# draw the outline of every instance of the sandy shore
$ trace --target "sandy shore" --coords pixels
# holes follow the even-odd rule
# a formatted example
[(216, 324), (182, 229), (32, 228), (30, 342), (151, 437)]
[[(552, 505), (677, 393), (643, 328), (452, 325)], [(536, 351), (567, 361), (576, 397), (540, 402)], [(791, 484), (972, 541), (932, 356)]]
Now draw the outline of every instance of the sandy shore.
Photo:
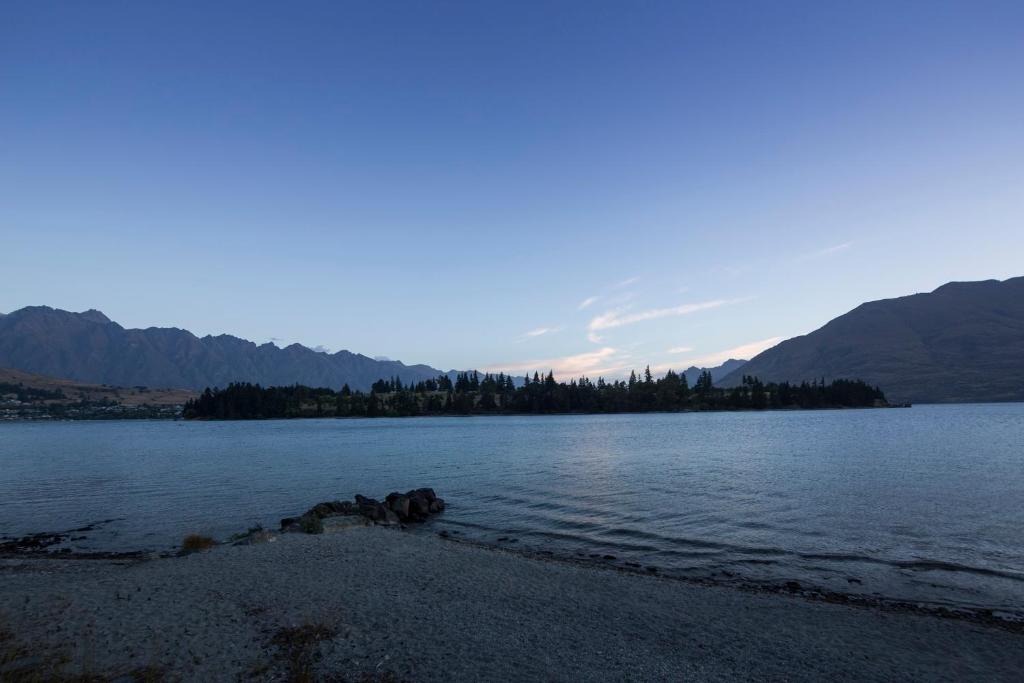
[(14, 679), (18, 668), (31, 681), (50, 673), (184, 680), (441, 680), (935, 680), (1020, 681), (1024, 671), (1024, 635), (964, 621), (815, 602), (783, 595), (755, 594), (518, 555), (448, 541), (428, 534), (373, 527), (320, 536), (288, 535), (259, 545), (222, 547), (189, 556), (138, 561), (34, 559), (0, 559), (0, 680)]

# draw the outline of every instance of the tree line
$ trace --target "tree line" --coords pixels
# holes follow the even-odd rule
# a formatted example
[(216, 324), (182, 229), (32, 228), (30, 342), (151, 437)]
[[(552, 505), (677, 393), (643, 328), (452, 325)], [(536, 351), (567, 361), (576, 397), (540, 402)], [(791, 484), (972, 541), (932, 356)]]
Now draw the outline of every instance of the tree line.
[(454, 382), (447, 375), (414, 383), (404, 383), (397, 377), (375, 381), (369, 393), (351, 389), (347, 384), (339, 390), (298, 385), (262, 387), (258, 384), (234, 383), (223, 389), (206, 389), (198, 398), (187, 401), (182, 412), (186, 419), (252, 419), (309, 417), (393, 417), (437, 415), (623, 413), (664, 411), (798, 409), (887, 406), (883, 391), (860, 380), (839, 379), (826, 383), (824, 379), (799, 383), (765, 383), (756, 377), (744, 376), (740, 385), (730, 388), (715, 387), (711, 373), (705, 370), (691, 388), (685, 375), (670, 371), (656, 380), (648, 367), (640, 376), (633, 372), (628, 380), (592, 381), (586, 377), (558, 383), (551, 372), (542, 377), (538, 372), (518, 385), (509, 374), (458, 373)]

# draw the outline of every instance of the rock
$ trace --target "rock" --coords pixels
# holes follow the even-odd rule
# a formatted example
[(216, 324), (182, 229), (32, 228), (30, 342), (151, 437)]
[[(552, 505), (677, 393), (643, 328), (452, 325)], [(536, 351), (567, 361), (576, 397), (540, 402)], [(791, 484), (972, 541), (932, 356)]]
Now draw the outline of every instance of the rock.
[(387, 517), (387, 513), (391, 512), (386, 506), (381, 503), (376, 501), (372, 501), (364, 504), (360, 509), (361, 514), (368, 519), (375, 522), (384, 521)]
[(358, 510), (354, 504), (350, 501), (334, 501), (329, 504), (331, 507), (334, 514), (345, 515), (351, 515), (358, 514)]
[(384, 506), (377, 500), (357, 495), (356, 500), (360, 514), (369, 519), (376, 521), (384, 518)]
[(430, 502), (425, 495), (417, 491), (412, 491), (409, 496), (409, 512), (410, 516), (424, 518), (430, 514)]
[(410, 513), (410, 501), (407, 496), (399, 494), (394, 494), (394, 499), (390, 495), (388, 500), (391, 511), (393, 511), (403, 520), (408, 518)]
[(337, 500), (318, 503), (300, 517), (290, 517), (281, 519), (281, 531), (286, 532), (304, 531), (308, 533), (321, 533), (320, 529), (324, 528), (324, 521), (342, 517), (353, 517), (363, 521), (357, 522), (331, 522), (326, 525), (331, 531), (369, 523), (396, 524), (425, 521), (430, 515), (445, 511), (445, 500), (438, 498), (433, 488), (419, 488), (406, 493), (392, 492), (387, 495), (384, 502), (361, 495), (355, 495), (355, 502)]
[(319, 503), (310, 510), (308, 514), (312, 514), (322, 519), (334, 513), (334, 510), (331, 504), (327, 503)]
[(432, 502), (438, 498), (432, 488), (421, 488), (416, 490), (416, 493), (422, 494), (427, 500), (428, 504)]

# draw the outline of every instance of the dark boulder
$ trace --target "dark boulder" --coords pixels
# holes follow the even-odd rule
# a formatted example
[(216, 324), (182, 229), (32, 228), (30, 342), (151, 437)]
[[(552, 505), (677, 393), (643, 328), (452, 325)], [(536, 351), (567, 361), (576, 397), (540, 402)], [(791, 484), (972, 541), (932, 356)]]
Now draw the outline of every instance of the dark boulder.
[(376, 522), (382, 522), (387, 518), (388, 508), (383, 504), (379, 502), (371, 500), (360, 506), (360, 514), (370, 520)]
[(350, 501), (334, 501), (328, 504), (332, 510), (333, 514), (346, 515), (358, 514), (358, 511), (355, 505)]
[(330, 503), (321, 503), (314, 506), (307, 514), (310, 514), (322, 519), (334, 513), (334, 509)]
[[(438, 498), (432, 488), (419, 488), (406, 493), (394, 492), (387, 494), (383, 503), (375, 499), (360, 495), (355, 495), (355, 501), (328, 501), (317, 504), (300, 517), (282, 518), (281, 523), (281, 531), (305, 531), (309, 533), (322, 533), (323, 526), (322, 520), (334, 518), (336, 520), (342, 516), (358, 516), (377, 524), (401, 525), (406, 522), (423, 522), (432, 514), (437, 514), (445, 509), (444, 499)], [(332, 524), (331, 528), (348, 528), (351, 524)]]
[(404, 495), (396, 495), (393, 499), (390, 495), (388, 498), (389, 507), (394, 512), (403, 520), (408, 519), (410, 512), (410, 499)]
[(409, 500), (409, 512), (411, 517), (421, 517), (425, 518), (430, 512), (430, 502), (424, 494), (418, 491), (411, 491), (408, 496)]

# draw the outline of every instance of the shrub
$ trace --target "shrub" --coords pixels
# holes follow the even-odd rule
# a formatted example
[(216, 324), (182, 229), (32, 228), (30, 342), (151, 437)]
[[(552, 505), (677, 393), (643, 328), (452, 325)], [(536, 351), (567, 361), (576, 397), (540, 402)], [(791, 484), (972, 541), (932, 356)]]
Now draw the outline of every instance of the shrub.
[(217, 543), (212, 538), (196, 534), (192, 534), (185, 537), (182, 544), (182, 553), (189, 553), (196, 552), (214, 547)]

